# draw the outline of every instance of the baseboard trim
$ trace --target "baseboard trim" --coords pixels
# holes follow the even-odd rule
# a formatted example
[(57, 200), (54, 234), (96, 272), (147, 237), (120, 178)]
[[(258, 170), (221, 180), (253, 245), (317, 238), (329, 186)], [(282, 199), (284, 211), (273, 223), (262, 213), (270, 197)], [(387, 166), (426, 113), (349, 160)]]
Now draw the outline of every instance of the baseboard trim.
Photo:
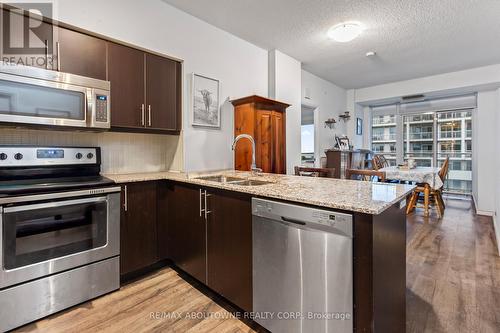
[(494, 212), (489, 211), (485, 211), (479, 210), (476, 209), (476, 214), (479, 215), (485, 216), (494, 217)]
[(477, 202), (475, 196), (472, 194), (471, 196), (474, 208), (475, 211), (477, 215), (488, 216), (493, 217), (495, 216), (495, 212), (489, 211), (479, 210), (477, 207)]

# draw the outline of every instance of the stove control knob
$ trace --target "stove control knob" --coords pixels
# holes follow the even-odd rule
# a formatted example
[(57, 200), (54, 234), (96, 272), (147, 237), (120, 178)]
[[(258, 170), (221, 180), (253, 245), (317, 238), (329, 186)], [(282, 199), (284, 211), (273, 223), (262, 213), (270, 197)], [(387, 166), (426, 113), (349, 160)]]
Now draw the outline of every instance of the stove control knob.
[(16, 153), (14, 156), (15, 159), (17, 160), (21, 160), (23, 157), (24, 156), (20, 153)]
[(6, 156), (8, 155), (4, 153), (0, 153), (0, 160), (6, 160), (8, 156)]
[(92, 159), (94, 156), (94, 154), (92, 153), (88, 153), (87, 156), (88, 159)]
[(80, 153), (78, 153), (74, 156), (78, 159), (81, 159), (83, 155)]

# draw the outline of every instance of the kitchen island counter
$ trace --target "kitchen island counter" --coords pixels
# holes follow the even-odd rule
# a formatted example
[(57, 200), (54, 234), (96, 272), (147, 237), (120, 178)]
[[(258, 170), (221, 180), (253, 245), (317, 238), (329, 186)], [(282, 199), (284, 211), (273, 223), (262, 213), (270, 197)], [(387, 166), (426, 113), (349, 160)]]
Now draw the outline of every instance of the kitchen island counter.
[[(406, 197), (414, 187), (406, 185), (357, 181), (336, 179), (269, 174), (254, 174), (250, 172), (232, 171), (222, 171), (207, 174), (171, 172), (138, 173), (132, 174), (105, 174), (108, 178), (125, 185), (132, 182), (160, 181), (169, 193), (167, 201), (172, 200), (177, 208), (184, 204), (181, 216), (187, 217), (186, 207), (193, 208), (193, 219), (199, 222), (191, 223), (184, 218), (182, 224), (177, 223), (177, 227), (192, 232), (201, 225), (198, 220), (198, 209), (202, 207), (202, 192), (209, 193), (211, 198), (205, 204), (211, 205), (210, 227), (220, 226), (223, 220), (229, 226), (247, 221), (247, 232), (238, 231), (238, 237), (245, 239), (252, 239), (252, 228), (248, 227), (251, 213), (250, 198), (259, 198), (320, 208), (352, 215), (353, 221), (352, 268), (353, 286), (353, 326), (357, 332), (401, 332), (405, 330), (406, 256), (406, 216), (405, 211)], [(222, 198), (239, 203), (249, 210), (232, 211), (230, 206), (221, 204)], [(265, 182), (265, 184), (251, 186), (235, 183), (238, 179)], [(251, 254), (253, 249), (237, 246), (232, 252)], [(217, 244), (231, 244), (231, 237), (218, 238)], [(173, 223), (172, 218), (177, 218), (170, 215), (164, 219)], [(245, 267), (244, 272), (252, 272), (252, 267)], [(183, 247), (184, 242), (177, 243), (175, 247)], [(251, 257), (240, 262), (251, 262)], [(184, 229), (182, 225), (190, 225)], [(202, 244), (201, 249), (207, 248)]]
[[(310, 205), (376, 215), (381, 213), (396, 203), (405, 199), (415, 186), (396, 184), (380, 183), (313, 177), (303, 177), (288, 175), (262, 173), (257, 175), (250, 172), (232, 171), (205, 173), (160, 172), (121, 174), (106, 174), (104, 175), (118, 183), (157, 180), (168, 180), (189, 183), (197, 185), (250, 194), (256, 196), (301, 203)], [(208, 175), (222, 175), (226, 177), (233, 177), (268, 182), (267, 184), (247, 186), (232, 183), (212, 181), (198, 178)]]

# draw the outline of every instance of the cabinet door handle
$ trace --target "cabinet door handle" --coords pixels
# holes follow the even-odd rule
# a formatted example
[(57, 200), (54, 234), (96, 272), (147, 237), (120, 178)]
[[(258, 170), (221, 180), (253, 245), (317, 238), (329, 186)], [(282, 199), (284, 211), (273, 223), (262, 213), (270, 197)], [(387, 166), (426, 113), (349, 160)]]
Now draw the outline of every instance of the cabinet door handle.
[(60, 71), (61, 69), (61, 63), (60, 58), (61, 60), (60, 47), (60, 43), (58, 42), (56, 42), (57, 56), (57, 71)]
[(141, 104), (141, 126), (145, 127), (145, 105), (143, 104)]
[(124, 205), (124, 211), (128, 211), (128, 192), (127, 185), (125, 185), (124, 188), (124, 202), (123, 207)]
[(212, 211), (208, 210), (207, 198), (211, 196), (211, 194), (208, 194), (206, 190), (204, 192), (204, 201), (205, 205), (204, 209), (205, 217), (204, 215), (206, 222), (208, 219), (208, 214), (212, 213), (210, 212)]
[(149, 127), (153, 126), (150, 124), (152, 124), (151, 115), (151, 105), (148, 105), (148, 125)]
[(48, 40), (44, 40), (45, 46), (45, 59), (46, 63), (45, 65), (46, 69), (49, 69), (49, 63), (48, 59), (49, 49)]
[(202, 208), (202, 196), (203, 194), (202, 189), (199, 189), (199, 201), (200, 213), (200, 217), (204, 216), (203, 215), (203, 212), (206, 210)]

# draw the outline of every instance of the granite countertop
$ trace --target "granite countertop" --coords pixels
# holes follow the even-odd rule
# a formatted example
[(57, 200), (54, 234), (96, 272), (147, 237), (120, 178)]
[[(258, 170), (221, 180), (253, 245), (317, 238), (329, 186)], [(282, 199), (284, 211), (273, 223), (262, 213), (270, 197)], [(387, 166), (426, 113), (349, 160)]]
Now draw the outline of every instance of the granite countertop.
[[(324, 207), (371, 214), (379, 214), (394, 204), (403, 199), (411, 192), (414, 186), (397, 184), (364, 182), (360, 181), (286, 175), (268, 174), (264, 173), (257, 175), (247, 172), (231, 170), (207, 173), (158, 172), (122, 174), (103, 174), (117, 183), (157, 180), (163, 179), (240, 192), (262, 197), (272, 198)], [(220, 183), (196, 178), (197, 177), (215, 174), (270, 182), (270, 184), (251, 186), (245, 186), (227, 183)]]

